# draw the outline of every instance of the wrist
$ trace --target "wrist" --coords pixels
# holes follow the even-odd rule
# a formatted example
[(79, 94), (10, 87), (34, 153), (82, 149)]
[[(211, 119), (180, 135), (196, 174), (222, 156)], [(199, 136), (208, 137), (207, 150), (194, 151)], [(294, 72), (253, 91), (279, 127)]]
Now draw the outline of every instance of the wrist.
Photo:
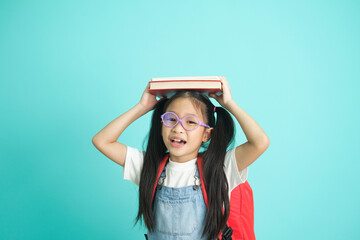
[(143, 115), (150, 111), (151, 109), (148, 108), (139, 102), (140, 103), (138, 103), (133, 107), (136, 108), (141, 115)]
[(237, 105), (235, 101), (232, 99), (230, 100), (225, 103), (224, 102), (224, 107), (230, 111), (233, 107)]
[(226, 108), (230, 113), (234, 115), (234, 113), (238, 110), (239, 106), (237, 104), (234, 100), (232, 100), (228, 102), (226, 106)]

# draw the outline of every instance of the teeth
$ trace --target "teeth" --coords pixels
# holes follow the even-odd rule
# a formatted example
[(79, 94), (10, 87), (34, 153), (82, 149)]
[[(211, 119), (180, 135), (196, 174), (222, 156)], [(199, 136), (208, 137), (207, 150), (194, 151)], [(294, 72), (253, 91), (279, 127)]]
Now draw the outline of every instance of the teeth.
[(178, 142), (179, 143), (184, 142), (185, 144), (185, 141), (178, 139), (170, 139), (174, 142)]

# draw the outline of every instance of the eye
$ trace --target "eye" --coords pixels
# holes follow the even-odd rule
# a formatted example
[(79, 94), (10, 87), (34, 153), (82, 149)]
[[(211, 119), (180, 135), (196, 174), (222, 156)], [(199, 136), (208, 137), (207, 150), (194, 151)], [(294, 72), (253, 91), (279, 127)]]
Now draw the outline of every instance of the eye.
[(190, 124), (197, 124), (195, 122), (191, 121), (186, 121)]
[(169, 117), (165, 119), (167, 120), (165, 121), (176, 121), (176, 119), (174, 118)]

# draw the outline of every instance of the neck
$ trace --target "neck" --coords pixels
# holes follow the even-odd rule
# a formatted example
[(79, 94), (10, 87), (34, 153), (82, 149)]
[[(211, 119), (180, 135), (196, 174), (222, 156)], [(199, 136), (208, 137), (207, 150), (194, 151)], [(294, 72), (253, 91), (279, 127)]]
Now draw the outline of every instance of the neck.
[(196, 158), (197, 158), (197, 153), (196, 155), (192, 154), (194, 155), (182, 156), (175, 156), (170, 153), (170, 157), (173, 162), (175, 162), (182, 163), (187, 162)]

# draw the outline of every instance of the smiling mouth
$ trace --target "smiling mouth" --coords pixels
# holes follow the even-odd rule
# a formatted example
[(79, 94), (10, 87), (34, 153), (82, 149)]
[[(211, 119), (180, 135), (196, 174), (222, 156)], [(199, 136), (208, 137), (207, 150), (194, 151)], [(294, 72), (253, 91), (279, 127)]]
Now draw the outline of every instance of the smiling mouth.
[(170, 139), (171, 143), (176, 146), (181, 146), (186, 144), (186, 141), (185, 141), (178, 139)]

